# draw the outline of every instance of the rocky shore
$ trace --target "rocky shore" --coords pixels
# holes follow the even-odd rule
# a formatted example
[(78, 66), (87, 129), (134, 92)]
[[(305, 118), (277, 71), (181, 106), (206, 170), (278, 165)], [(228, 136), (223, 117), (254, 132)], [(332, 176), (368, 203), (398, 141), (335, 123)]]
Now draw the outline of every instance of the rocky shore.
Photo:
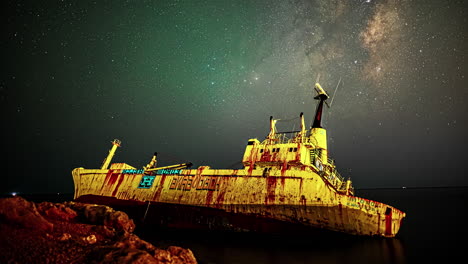
[(132, 233), (135, 228), (134, 222), (123, 212), (114, 210), (107, 206), (87, 204), (73, 202), (57, 203), (43, 202), (37, 204), (18, 197), (0, 199), (0, 263), (171, 263), (175, 264), (190, 263), (197, 263), (191, 250), (173, 246), (166, 249), (160, 249), (141, 239)]

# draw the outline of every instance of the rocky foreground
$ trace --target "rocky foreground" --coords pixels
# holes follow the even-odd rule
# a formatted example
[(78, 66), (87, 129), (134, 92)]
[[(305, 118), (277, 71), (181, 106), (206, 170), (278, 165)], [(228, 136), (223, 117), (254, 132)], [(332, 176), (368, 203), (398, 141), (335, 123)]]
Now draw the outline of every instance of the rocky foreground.
[(123, 212), (114, 210), (107, 206), (87, 204), (73, 202), (57, 203), (43, 202), (37, 204), (18, 197), (0, 199), (0, 263), (175, 263), (197, 263), (191, 250), (173, 246), (166, 249), (160, 249), (141, 239), (132, 233), (135, 227), (134, 222)]

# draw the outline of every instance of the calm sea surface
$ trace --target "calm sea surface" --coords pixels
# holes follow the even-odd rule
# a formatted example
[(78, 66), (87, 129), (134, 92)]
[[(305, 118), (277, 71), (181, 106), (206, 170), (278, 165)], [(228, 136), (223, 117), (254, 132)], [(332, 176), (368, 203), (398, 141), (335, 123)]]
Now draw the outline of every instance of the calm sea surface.
[[(189, 248), (193, 251), (199, 263), (423, 263), (432, 263), (436, 262), (451, 263), (459, 258), (464, 259), (468, 252), (468, 219), (466, 215), (468, 196), (468, 186), (459, 188), (380, 189), (355, 191), (358, 196), (386, 203), (406, 212), (406, 217), (396, 238), (391, 239), (350, 236), (322, 236), (318, 237), (302, 236), (273, 236), (243, 233), (217, 233), (196, 231), (160, 231), (138, 225), (135, 234), (159, 247), (165, 247), (173, 245)], [(70, 197), (61, 195), (56, 197), (29, 197), (33, 200), (45, 200), (57, 202)]]

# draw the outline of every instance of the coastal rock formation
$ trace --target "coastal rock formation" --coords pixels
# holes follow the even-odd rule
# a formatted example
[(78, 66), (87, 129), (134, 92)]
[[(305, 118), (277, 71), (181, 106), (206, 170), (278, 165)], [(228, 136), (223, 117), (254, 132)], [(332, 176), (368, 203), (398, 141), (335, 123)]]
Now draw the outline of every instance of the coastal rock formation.
[(123, 212), (114, 210), (107, 206), (87, 204), (73, 202), (57, 203), (44, 202), (37, 204), (26, 200), (20, 197), (14, 197), (0, 199), (0, 247), (0, 263), (171, 263), (175, 264), (190, 263), (196, 263), (196, 259), (190, 250), (172, 246), (166, 249), (160, 249), (141, 239), (132, 233), (135, 228), (134, 222)]
[(7, 199), (0, 199), (0, 219), (3, 223), (8, 224), (19, 227), (39, 230), (44, 231), (51, 231), (53, 228), (53, 224), (46, 220), (38, 211), (34, 203), (29, 202), (19, 197)]

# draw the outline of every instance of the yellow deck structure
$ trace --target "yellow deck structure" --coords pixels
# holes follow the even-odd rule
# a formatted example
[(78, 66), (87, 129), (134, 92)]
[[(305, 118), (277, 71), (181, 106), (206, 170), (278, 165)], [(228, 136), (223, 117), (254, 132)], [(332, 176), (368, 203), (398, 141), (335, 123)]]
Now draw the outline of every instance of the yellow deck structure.
[[(324, 229), (358, 235), (393, 237), (397, 234), (405, 213), (389, 205), (355, 196), (351, 180), (345, 179), (338, 173), (334, 161), (328, 157), (326, 130), (321, 127), (321, 120), (323, 105), (328, 96), (318, 83), (314, 86), (318, 94), (315, 99), (319, 100), (312, 128), (306, 130), (303, 113), (300, 114), (301, 129), (288, 134), (276, 132), (276, 119), (270, 118), (270, 132), (264, 140), (249, 139), (242, 159), (243, 169), (213, 169), (208, 166), (201, 166), (196, 169), (188, 169), (189, 164), (180, 164), (164, 167), (155, 167), (157, 162), (156, 154), (148, 165), (141, 170), (124, 163), (115, 163), (108, 166), (116, 150), (122, 143), (114, 139), (111, 151), (100, 169), (91, 169), (77, 168), (72, 171), (75, 187), (75, 199), (88, 201), (105, 202), (107, 198), (117, 201), (133, 202), (149, 208), (160, 205), (181, 206), (195, 211), (199, 216), (190, 220), (202, 222), (204, 209), (209, 209), (209, 216), (217, 215), (209, 222), (209, 226), (220, 225), (231, 230), (248, 230), (250, 226), (245, 223), (259, 220), (256, 228), (264, 222), (273, 221), (292, 224), (313, 229)], [(247, 217), (239, 220), (238, 215)]]

